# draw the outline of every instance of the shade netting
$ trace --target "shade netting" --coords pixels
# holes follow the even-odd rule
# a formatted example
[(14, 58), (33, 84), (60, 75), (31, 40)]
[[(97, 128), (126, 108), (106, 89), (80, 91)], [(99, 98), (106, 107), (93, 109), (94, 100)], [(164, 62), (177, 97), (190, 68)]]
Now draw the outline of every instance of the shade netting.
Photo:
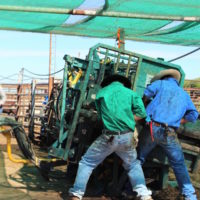
[[(182, 0), (109, 0), (38, 0), (0, 0), (0, 29), (7, 30), (27, 31), (32, 32), (51, 33), (67, 35), (72, 35), (103, 38), (116, 38), (116, 35), (118, 28), (124, 29), (125, 33), (125, 39), (139, 41), (149, 41), (170, 44), (174, 44), (190, 46), (200, 46), (200, 0), (192, 0), (188, 1)], [(80, 15), (81, 13), (85, 15)]]

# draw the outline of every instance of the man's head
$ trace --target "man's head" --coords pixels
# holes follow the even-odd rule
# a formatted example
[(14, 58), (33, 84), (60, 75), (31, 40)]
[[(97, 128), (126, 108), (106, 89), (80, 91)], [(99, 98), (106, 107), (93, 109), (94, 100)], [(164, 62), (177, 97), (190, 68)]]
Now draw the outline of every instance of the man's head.
[(105, 87), (114, 82), (116, 82), (116, 81), (121, 83), (126, 87), (130, 89), (131, 89), (131, 83), (129, 79), (121, 75), (115, 74), (110, 76), (109, 76), (104, 79), (101, 84), (101, 87)]
[(177, 80), (178, 84), (180, 81), (181, 75), (179, 71), (174, 69), (166, 69), (168, 70), (163, 70), (161, 71), (157, 74), (151, 79), (151, 83), (157, 80), (159, 80), (163, 79), (167, 77), (172, 77)]

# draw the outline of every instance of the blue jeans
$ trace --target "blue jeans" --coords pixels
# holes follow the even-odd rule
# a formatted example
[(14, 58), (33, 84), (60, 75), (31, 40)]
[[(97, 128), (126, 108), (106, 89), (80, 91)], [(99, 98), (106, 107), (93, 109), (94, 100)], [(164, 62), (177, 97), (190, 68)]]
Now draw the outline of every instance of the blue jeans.
[(174, 129), (170, 129), (170, 132), (166, 135), (165, 128), (161, 127), (158, 127), (153, 125), (153, 129), (154, 141), (153, 143), (150, 134), (149, 128), (144, 131), (143, 132), (139, 141), (138, 154), (138, 158), (141, 162), (142, 164), (144, 163), (147, 156), (154, 147), (158, 145), (162, 148), (163, 148), (168, 158), (170, 164), (173, 170), (177, 180), (180, 189), (182, 194), (187, 198), (191, 200), (197, 200), (197, 198), (195, 194), (195, 190), (191, 183), (190, 179), (184, 160), (184, 156), (176, 134), (173, 130)]
[(131, 132), (121, 135), (116, 135), (111, 143), (108, 142), (110, 136), (105, 134), (100, 135), (93, 143), (82, 158), (79, 165), (75, 181), (73, 188), (70, 188), (69, 193), (70, 196), (78, 196), (81, 200), (85, 192), (87, 183), (92, 172), (94, 168), (103, 161), (106, 157), (114, 152), (123, 160), (123, 167), (128, 171), (128, 175), (132, 186), (134, 191), (138, 193), (138, 196), (144, 196), (151, 195), (151, 191), (149, 191), (146, 187), (144, 175), (140, 163), (137, 159), (137, 155), (136, 151), (133, 147), (133, 143), (132, 141), (133, 137), (133, 133)]

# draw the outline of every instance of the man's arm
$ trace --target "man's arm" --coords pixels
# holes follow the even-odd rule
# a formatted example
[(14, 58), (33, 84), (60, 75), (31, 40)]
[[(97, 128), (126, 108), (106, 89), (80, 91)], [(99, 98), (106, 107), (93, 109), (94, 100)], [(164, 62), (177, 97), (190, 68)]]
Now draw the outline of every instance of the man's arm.
[(144, 94), (143, 99), (142, 99), (145, 106), (145, 107), (150, 103), (151, 99), (155, 97), (155, 96), (159, 90), (161, 86), (161, 82), (162, 81), (158, 80), (149, 85), (147, 87), (144, 91)]
[(140, 96), (135, 93), (133, 95), (132, 106), (133, 104), (133, 109), (134, 117), (135, 121), (138, 121), (146, 117), (146, 111), (142, 100)]
[(186, 112), (182, 120), (181, 119), (181, 123), (191, 122), (195, 122), (198, 118), (199, 113), (198, 112), (193, 103), (189, 95), (187, 93), (187, 105)]

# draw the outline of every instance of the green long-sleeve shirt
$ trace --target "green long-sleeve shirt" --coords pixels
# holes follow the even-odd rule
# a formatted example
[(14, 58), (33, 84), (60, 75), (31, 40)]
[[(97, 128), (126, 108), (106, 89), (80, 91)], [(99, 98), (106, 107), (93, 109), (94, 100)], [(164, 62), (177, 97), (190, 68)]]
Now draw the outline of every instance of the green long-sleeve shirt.
[(146, 113), (144, 105), (141, 98), (138, 94), (131, 90), (125, 87), (119, 82), (114, 82), (109, 85), (99, 90), (96, 97), (96, 106), (99, 116), (102, 120), (106, 129), (113, 131), (122, 131), (129, 130), (129, 129), (134, 131), (135, 125), (134, 115), (138, 116), (142, 118), (146, 117)]

